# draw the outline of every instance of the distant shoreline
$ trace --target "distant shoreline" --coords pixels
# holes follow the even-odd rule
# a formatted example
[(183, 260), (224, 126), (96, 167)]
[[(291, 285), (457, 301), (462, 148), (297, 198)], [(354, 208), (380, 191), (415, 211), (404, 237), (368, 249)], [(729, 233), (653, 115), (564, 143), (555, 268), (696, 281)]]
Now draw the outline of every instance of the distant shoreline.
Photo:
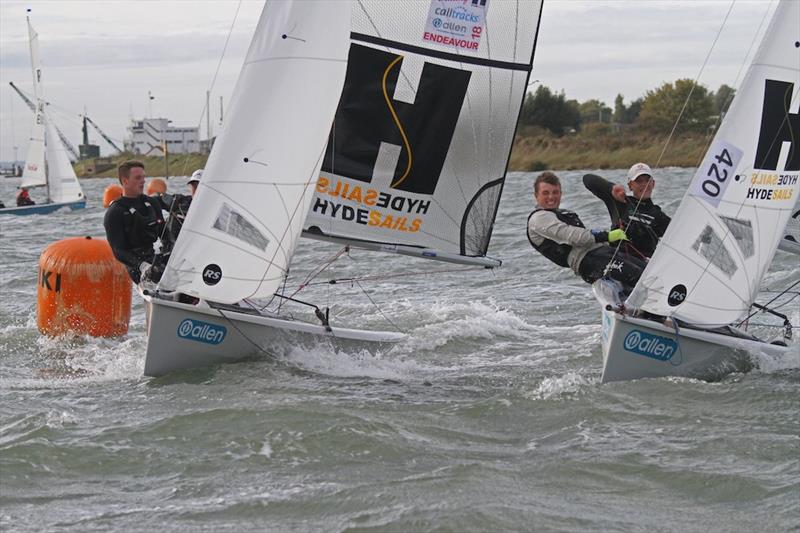
[[(516, 137), (511, 155), (509, 171), (535, 172), (547, 169), (558, 170), (593, 169), (622, 169), (640, 161), (656, 166), (696, 167), (705, 151), (709, 138), (700, 136), (683, 136), (673, 138), (665, 151), (666, 136), (661, 137), (635, 132), (612, 132), (599, 128), (559, 137), (541, 130), (523, 128)], [(79, 178), (99, 178), (116, 177), (116, 167), (122, 162), (129, 159), (142, 160), (149, 176), (189, 176), (196, 169), (205, 167), (208, 154), (180, 154), (169, 156), (168, 162), (162, 157), (127, 154), (78, 162), (73, 166)]]

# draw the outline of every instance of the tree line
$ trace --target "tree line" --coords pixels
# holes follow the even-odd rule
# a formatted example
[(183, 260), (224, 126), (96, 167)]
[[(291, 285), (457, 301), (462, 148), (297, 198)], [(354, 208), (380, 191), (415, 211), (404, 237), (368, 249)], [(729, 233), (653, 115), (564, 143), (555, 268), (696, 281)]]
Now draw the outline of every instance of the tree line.
[(672, 83), (668, 82), (626, 105), (621, 94), (616, 96), (613, 109), (597, 99), (591, 99), (581, 103), (573, 99), (567, 99), (564, 91), (554, 92), (547, 86), (539, 85), (534, 93), (528, 93), (523, 103), (520, 120), (521, 126), (536, 126), (550, 131), (557, 135), (580, 131), (591, 124), (614, 126), (619, 128), (634, 127), (648, 132), (661, 133), (670, 131), (680, 115), (676, 131), (704, 133), (715, 126), (730, 104), (735, 93), (734, 89), (724, 84), (716, 91), (709, 91), (704, 85), (695, 85), (692, 79), (680, 79)]

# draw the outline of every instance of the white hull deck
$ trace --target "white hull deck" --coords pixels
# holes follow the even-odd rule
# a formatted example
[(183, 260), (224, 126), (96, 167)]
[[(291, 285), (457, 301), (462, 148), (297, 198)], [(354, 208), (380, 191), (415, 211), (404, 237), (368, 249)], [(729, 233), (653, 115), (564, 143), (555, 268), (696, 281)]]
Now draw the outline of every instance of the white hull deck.
[(745, 372), (754, 368), (751, 355), (760, 353), (772, 356), (779, 356), (786, 353), (789, 348), (764, 342), (753, 338), (746, 338), (703, 330), (669, 327), (653, 320), (624, 316), (612, 310), (605, 309), (605, 304), (602, 313), (603, 382), (676, 376), (710, 380), (718, 379), (731, 372)]
[(365, 349), (372, 351), (386, 349), (392, 345), (405, 339), (406, 335), (395, 332), (358, 330), (334, 327), (327, 330), (324, 326), (290, 319), (267, 316), (243, 308), (238, 310), (229, 305), (221, 308), (211, 307), (201, 302), (197, 305), (174, 302), (147, 295), (140, 291), (146, 303), (148, 323), (148, 342), (144, 373), (148, 376), (160, 376), (171, 372), (233, 362), (252, 356), (262, 354), (274, 355), (287, 346), (316, 346), (327, 343), (333, 349)]

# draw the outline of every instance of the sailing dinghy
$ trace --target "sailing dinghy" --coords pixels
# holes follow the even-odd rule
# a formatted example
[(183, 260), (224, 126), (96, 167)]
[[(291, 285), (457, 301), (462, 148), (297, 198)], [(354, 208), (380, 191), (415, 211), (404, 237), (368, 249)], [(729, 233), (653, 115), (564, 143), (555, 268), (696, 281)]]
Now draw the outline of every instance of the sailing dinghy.
[[(746, 318), (754, 302), (778, 247), (793, 253), (800, 251), (786, 227), (794, 213), (800, 186), (800, 1), (781, 0), (732, 104), (695, 175), (669, 227), (635, 288), (623, 304), (605, 279), (595, 283), (594, 291), (602, 307), (603, 382), (651, 377), (682, 376), (711, 379), (733, 371), (745, 370), (751, 365), (750, 353), (779, 357), (788, 350), (784, 342), (772, 345), (736, 327)], [(791, 326), (785, 318), (787, 338), (791, 333)]]
[[(235, 90), (227, 125), (215, 143), (199, 189), (157, 289), (141, 290), (148, 309), (148, 344), (144, 373), (151, 376), (274, 352), (271, 347), (289, 342), (379, 348), (403, 340), (406, 335), (395, 331), (368, 331), (335, 327), (324, 310), (317, 308), (318, 324), (293, 319), (268, 304), (294, 302), (284, 286), (297, 240), (302, 236), (383, 252), (485, 267), (499, 266), (500, 261), (486, 256), (522, 102), (531, 68), (542, 2), (474, 2), (456, 6), (445, 0), (412, 3), (363, 0), (354, 3), (321, 1), (268, 2), (263, 11)], [(174, 301), (176, 293), (200, 299), (195, 305)]]
[(51, 213), (60, 209), (67, 208), (72, 210), (85, 208), (86, 200), (68, 156), (67, 149), (58, 134), (46, 111), (42, 87), (42, 69), (39, 56), (38, 33), (33, 29), (28, 17), (29, 42), (33, 75), (33, 91), (35, 102), (33, 126), (20, 188), (35, 188), (44, 187), (46, 192), (46, 201), (35, 205), (1, 208), (0, 214), (22, 215)]

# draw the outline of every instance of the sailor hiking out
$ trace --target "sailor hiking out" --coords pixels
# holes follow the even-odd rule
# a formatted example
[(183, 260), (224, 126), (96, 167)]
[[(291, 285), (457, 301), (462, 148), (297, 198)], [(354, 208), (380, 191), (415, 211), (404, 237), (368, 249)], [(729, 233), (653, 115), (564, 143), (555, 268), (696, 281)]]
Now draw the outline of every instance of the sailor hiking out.
[(560, 209), (561, 187), (559, 178), (553, 172), (543, 172), (534, 181), (534, 195), (536, 208), (528, 217), (527, 236), (532, 246), (549, 260), (560, 266), (570, 268), (587, 283), (592, 283), (605, 276), (615, 279), (627, 287), (633, 287), (638, 280), (645, 266), (644, 262), (609, 245), (628, 239), (625, 233), (621, 228), (608, 231), (587, 229), (576, 213), (568, 210)]
[(651, 258), (659, 241), (664, 234), (671, 220), (651, 198), (655, 182), (651, 168), (646, 163), (637, 163), (630, 168), (627, 175), (631, 195), (626, 195), (623, 185), (612, 183), (597, 175), (587, 173), (583, 178), (584, 186), (605, 203), (611, 218), (611, 227), (624, 229), (629, 240), (622, 245), (623, 250), (633, 255), (643, 258)]

